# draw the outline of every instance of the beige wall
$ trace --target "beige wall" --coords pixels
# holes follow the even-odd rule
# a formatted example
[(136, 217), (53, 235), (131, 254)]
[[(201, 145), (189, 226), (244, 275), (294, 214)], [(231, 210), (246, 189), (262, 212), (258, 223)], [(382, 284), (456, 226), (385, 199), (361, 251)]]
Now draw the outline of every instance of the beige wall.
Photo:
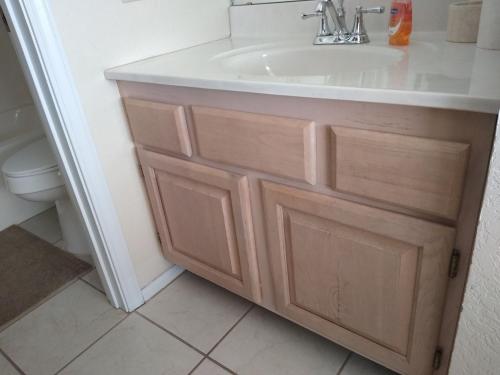
[(468, 375), (472, 374), (485, 375), (498, 375), (500, 371), (500, 135), (498, 131), (490, 166), (490, 171), (477, 233), (476, 242), (460, 320), (449, 375)]
[(6, 30), (1, 24), (0, 27), (0, 113), (32, 103), (32, 101), (25, 79)]
[(85, 114), (100, 158), (128, 246), (140, 286), (144, 287), (171, 266), (161, 255), (145, 192), (138, 172), (137, 163), (116, 84), (105, 79), (102, 73), (105, 69), (148, 57), (222, 38), (229, 35), (228, 7), (230, 0), (142, 0), (126, 3), (119, 0), (52, 0), (51, 4), (54, 16), (80, 96)]

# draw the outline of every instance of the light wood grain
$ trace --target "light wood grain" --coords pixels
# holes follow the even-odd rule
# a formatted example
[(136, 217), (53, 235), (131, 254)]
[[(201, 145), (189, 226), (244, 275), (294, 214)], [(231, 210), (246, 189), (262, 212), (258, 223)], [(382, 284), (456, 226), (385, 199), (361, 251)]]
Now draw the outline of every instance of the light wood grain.
[[(496, 116), (488, 114), (417, 107), (291, 97), (287, 96), (254, 94), (249, 93), (147, 84), (131, 82), (118, 82), (122, 97), (136, 97), (144, 100), (176, 103), (186, 106), (217, 107), (239, 112), (253, 112), (260, 115), (309, 119), (315, 122), (317, 164), (316, 185), (308, 185), (298, 180), (282, 178), (277, 175), (210, 160), (199, 156), (195, 141), (192, 160), (198, 163), (248, 176), (250, 188), (252, 210), (255, 220), (256, 249), (262, 290), (262, 306), (276, 312), (274, 292), (269, 264), (262, 209), (259, 179), (271, 180), (300, 188), (425, 220), (455, 226), (457, 231), (454, 247), (460, 250), (461, 258), (457, 277), (449, 280), (445, 306), (438, 344), (443, 353), (442, 365), (433, 375), (447, 375), (450, 359), (472, 252), (496, 123)], [(398, 134), (403, 136), (423, 138), (470, 145), (468, 162), (459, 214), (456, 220), (451, 220), (439, 215), (377, 199), (331, 189), (332, 174), (331, 159), (331, 125), (376, 132)], [(383, 356), (365, 354), (371, 359), (397, 371)], [(192, 115), (188, 110), (187, 121), (192, 140), (194, 137)], [(307, 327), (321, 335), (326, 336), (323, 331)], [(304, 326), (300, 321), (288, 316), (292, 320)]]
[(166, 257), (172, 262), (181, 265), (206, 278), (232, 291), (257, 302), (261, 300), (260, 293), (259, 276), (257, 268), (253, 228), (251, 217), (247, 178), (242, 176), (180, 160), (145, 150), (139, 149), (138, 153), (145, 175), (147, 187)]
[(403, 373), (416, 374), (431, 374), (434, 350), (437, 343), (447, 283), (448, 268), (455, 231), (451, 228), (337, 199), (268, 182), (263, 182), (264, 202), (268, 232), (269, 255), (274, 282), (277, 307), (278, 311), (367, 356), (377, 358)]
[(339, 190), (386, 201), (443, 216), (455, 220), (459, 212), (464, 184), (464, 179), (469, 158), (469, 144), (406, 136), (348, 128), (332, 127), (332, 187)]
[(316, 183), (316, 157), (314, 123), (310, 121), (272, 116), (266, 116), (249, 113), (194, 106), (193, 110), (194, 126), (199, 153), (202, 157), (212, 160), (267, 172), (306, 181), (312, 184)]
[(160, 150), (168, 151), (188, 156), (192, 155), (191, 145), (188, 133), (184, 109), (182, 106), (142, 100), (130, 98), (123, 98), (132, 135), (136, 143)]

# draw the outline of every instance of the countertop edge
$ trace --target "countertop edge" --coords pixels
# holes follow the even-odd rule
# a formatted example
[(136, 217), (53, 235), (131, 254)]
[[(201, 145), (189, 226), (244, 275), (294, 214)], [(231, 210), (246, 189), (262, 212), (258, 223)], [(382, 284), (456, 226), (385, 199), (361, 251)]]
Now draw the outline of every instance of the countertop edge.
[(498, 115), (500, 108), (500, 101), (487, 98), (473, 97), (453, 94), (396, 90), (363, 88), (336, 86), (329, 86), (325, 87), (312, 85), (268, 82), (246, 81), (212, 80), (195, 78), (168, 76), (152, 76), (137, 74), (117, 72), (110, 69), (104, 72), (105, 78), (109, 80), (187, 87), (206, 89), (274, 95), (363, 102), (412, 106), (476, 112)]

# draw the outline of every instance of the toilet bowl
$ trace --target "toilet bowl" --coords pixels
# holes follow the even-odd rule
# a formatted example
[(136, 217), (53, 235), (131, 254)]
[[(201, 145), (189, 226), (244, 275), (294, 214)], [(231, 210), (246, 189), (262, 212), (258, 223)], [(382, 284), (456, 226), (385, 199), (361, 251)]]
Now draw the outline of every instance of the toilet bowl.
[(2, 166), (2, 172), (7, 189), (12, 193), (23, 199), (36, 202), (55, 202), (65, 246), (65, 250), (86, 261), (91, 261), (90, 252), (90, 244), (87, 236), (84, 231), (78, 215), (66, 191), (65, 184), (55, 158), (49, 146), (47, 138), (43, 137), (16, 152), (6, 160)]

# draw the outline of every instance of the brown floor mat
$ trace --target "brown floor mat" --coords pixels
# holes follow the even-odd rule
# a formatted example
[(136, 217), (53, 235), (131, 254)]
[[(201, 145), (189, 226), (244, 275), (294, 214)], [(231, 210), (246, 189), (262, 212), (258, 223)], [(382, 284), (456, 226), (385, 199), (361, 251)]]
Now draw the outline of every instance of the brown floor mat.
[(0, 327), (36, 305), (44, 299), (73, 279), (92, 269), (91, 265), (58, 248), (17, 226), (12, 226), (0, 232)]

